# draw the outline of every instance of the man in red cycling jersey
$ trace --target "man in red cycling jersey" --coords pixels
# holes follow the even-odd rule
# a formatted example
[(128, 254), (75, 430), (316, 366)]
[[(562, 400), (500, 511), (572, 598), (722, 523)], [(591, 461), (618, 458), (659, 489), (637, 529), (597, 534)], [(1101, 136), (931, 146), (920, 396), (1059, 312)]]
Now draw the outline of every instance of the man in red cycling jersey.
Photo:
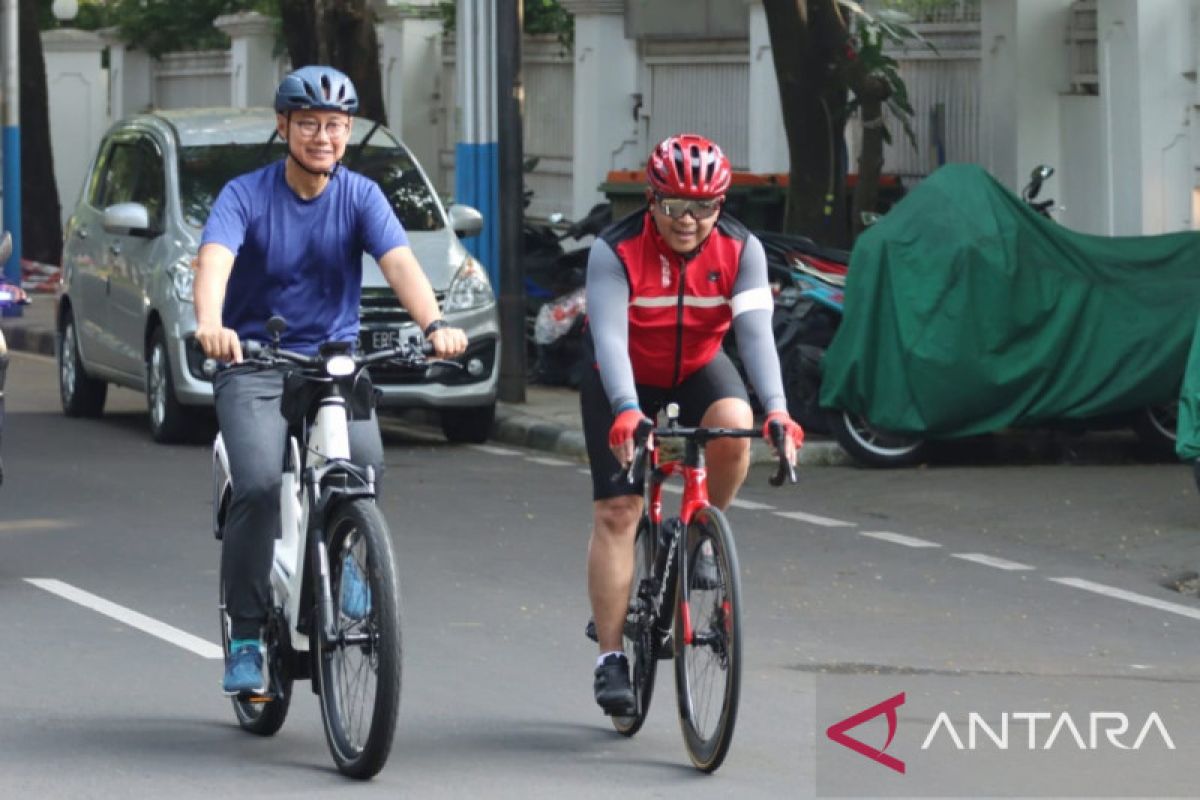
[[(596, 369), (588, 370), (581, 384), (581, 408), (593, 482), (594, 516), (588, 556), (588, 586), (600, 653), (595, 671), (594, 698), (608, 715), (634, 714), (634, 698), (621, 639), (634, 569), (634, 537), (642, 509), (642, 486), (613, 483), (612, 476), (633, 458), (632, 436), (639, 422), (673, 401), (680, 405), (680, 424), (745, 428), (754, 425), (746, 388), (720, 345), (731, 324), (735, 329), (740, 355), (770, 421), (778, 419), (787, 427), (787, 456), (793, 463), (804, 432), (788, 415), (771, 324), (773, 304), (763, 247), (757, 238), (721, 208), (733, 174), (728, 159), (714, 142), (693, 133), (666, 138), (652, 151), (646, 166), (648, 207), (612, 224), (599, 234), (590, 251), (587, 276), (588, 346), (592, 348)], [(749, 468), (749, 442), (745, 439), (717, 439), (706, 446), (710, 500), (723, 510), (733, 500)], [(693, 579), (701, 586), (716, 579), (715, 563), (698, 564)]]

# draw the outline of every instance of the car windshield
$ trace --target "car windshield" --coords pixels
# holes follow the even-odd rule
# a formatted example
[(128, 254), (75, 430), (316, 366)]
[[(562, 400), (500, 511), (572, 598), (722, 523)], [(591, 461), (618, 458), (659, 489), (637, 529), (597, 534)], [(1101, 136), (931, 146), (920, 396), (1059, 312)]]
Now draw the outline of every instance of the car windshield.
[[(348, 145), (343, 165), (376, 180), (406, 231), (433, 231), (445, 226), (437, 200), (408, 151), (389, 137), (376, 137)], [(252, 144), (224, 143), (181, 147), (179, 153), (180, 200), (183, 217), (188, 224), (198, 228), (203, 227), (212, 205), (220, 191), (230, 179), (284, 157), (286, 151), (280, 141)]]

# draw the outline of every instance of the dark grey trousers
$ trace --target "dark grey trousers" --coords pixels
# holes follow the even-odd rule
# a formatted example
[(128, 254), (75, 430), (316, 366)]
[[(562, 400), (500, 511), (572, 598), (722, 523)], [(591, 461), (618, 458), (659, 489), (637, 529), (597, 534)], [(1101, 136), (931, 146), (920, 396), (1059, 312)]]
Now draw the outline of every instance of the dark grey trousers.
[[(226, 609), (230, 617), (232, 638), (258, 638), (271, 606), (270, 575), (275, 540), (280, 534), (280, 492), (288, 423), (280, 411), (284, 377), (278, 372), (243, 372), (235, 369), (218, 374), (214, 384), (216, 410), (229, 461), (233, 493), (224, 526), (221, 571), (224, 582)], [(374, 466), (378, 480), (383, 472), (383, 447), (377, 419), (373, 411), (370, 419), (350, 422), (349, 431), (352, 462), (361, 466)]]

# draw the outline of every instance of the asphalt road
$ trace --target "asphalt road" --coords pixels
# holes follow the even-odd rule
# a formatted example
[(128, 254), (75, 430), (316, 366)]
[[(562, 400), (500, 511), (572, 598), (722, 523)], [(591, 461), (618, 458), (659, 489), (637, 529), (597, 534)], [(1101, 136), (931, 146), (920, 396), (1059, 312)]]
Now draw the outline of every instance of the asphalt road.
[[(661, 671), (647, 727), (630, 741), (615, 734), (590, 699), (594, 646), (581, 634), (588, 611), (583, 579), (590, 489), (581, 465), (517, 447), (454, 447), (419, 429), (389, 432), (383, 508), (393, 528), (404, 601), (405, 665), (401, 719), (392, 759), (370, 785), (352, 785), (335, 772), (325, 747), (317, 705), (302, 683), (283, 731), (269, 740), (242, 734), (221, 694), (215, 583), (219, 549), (211, 533), (208, 449), (154, 445), (146, 432), (140, 395), (114, 389), (105, 418), (75, 421), (60, 416), (52, 361), (17, 353), (10, 368), (0, 512), (0, 621), (9, 653), (0, 663), (0, 797), (226, 796), (252, 785), (255, 796), (341, 793), (413, 797), (812, 796), (1196, 796), (1193, 762), (1200, 746), (1200, 598), (1162, 585), (1200, 562), (1200, 499), (1185, 466), (1113, 458), (1100, 465), (953, 457), (932, 468), (882, 472), (832, 466), (805, 470), (800, 485), (770, 490), (765, 467), (755, 470), (730, 514), (741, 558), (747, 643), (741, 711), (731, 755), (714, 777), (700, 776), (688, 766), (675, 716), (669, 661)], [(846, 733), (904, 763), (904, 773), (828, 739), (827, 727), (890, 698), (897, 717), (891, 742), (885, 713)]]

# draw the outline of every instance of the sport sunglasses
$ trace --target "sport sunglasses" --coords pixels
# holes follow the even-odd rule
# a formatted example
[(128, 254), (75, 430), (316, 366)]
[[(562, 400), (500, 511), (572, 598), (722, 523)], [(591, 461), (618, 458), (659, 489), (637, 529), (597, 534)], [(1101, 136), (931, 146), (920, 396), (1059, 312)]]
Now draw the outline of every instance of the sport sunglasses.
[(672, 219), (682, 219), (684, 215), (689, 213), (698, 221), (705, 220), (718, 213), (723, 202), (722, 198), (703, 199), (667, 198), (655, 195), (655, 202), (662, 212)]

